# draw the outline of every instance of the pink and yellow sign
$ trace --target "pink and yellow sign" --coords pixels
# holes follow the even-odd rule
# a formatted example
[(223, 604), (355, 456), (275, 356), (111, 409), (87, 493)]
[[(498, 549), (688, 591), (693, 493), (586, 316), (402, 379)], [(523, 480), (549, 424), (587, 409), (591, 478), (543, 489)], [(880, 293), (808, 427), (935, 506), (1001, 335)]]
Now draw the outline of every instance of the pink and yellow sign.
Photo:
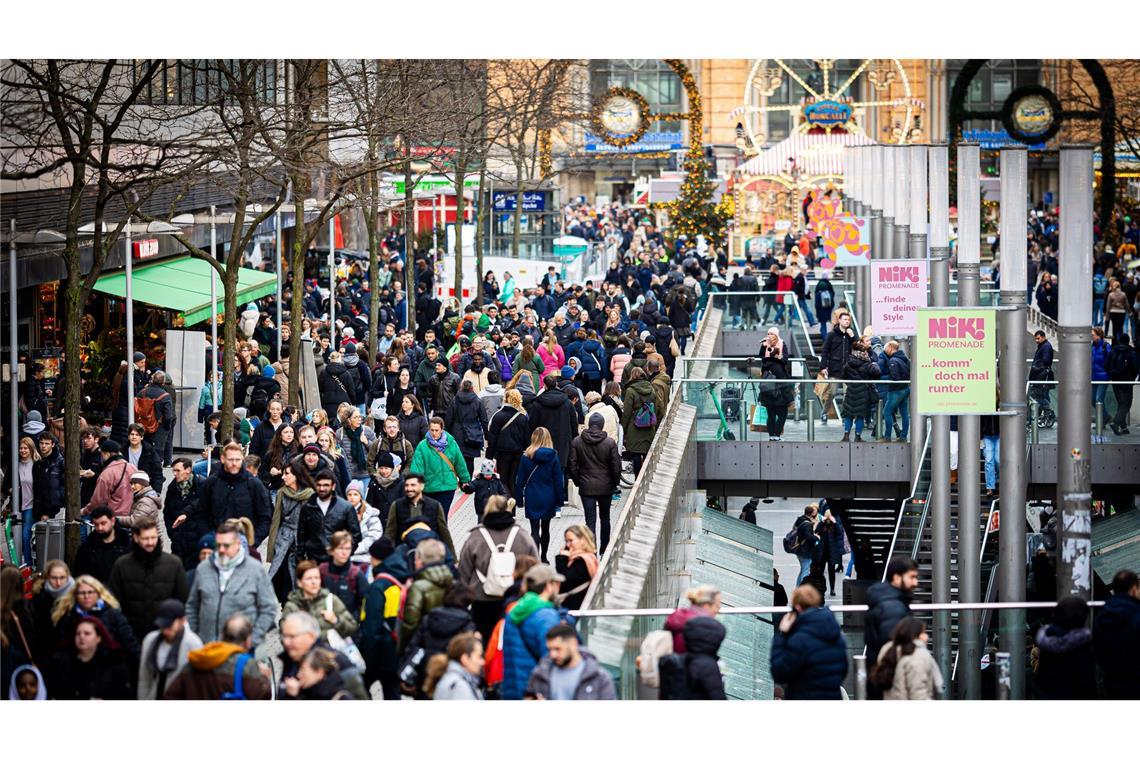
[(923, 259), (909, 260), (878, 260), (870, 262), (872, 309), (872, 327), (876, 334), (894, 336), (908, 336), (916, 334), (918, 309), (927, 307), (927, 292), (928, 262)]
[(850, 267), (855, 266), (865, 266), (869, 263), (870, 239), (870, 231), (867, 217), (843, 214), (822, 222), (819, 227), (819, 233), (822, 239), (826, 257), (820, 261), (821, 266), (828, 269), (838, 266)]

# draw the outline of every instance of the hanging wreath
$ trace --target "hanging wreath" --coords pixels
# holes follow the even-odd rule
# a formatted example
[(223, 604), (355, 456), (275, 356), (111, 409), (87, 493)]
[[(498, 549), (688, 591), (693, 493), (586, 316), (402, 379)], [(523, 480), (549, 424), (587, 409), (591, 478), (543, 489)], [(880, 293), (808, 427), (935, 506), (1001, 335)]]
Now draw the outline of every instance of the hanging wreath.
[[(649, 122), (649, 104), (641, 94), (629, 88), (612, 88), (603, 93), (593, 104), (590, 114), (590, 122), (595, 134), (608, 144), (618, 147), (628, 146), (640, 140), (648, 130)], [(616, 136), (603, 124), (603, 114), (609, 101), (620, 96), (634, 103), (638, 111), (638, 123), (636, 128), (632, 133)]]

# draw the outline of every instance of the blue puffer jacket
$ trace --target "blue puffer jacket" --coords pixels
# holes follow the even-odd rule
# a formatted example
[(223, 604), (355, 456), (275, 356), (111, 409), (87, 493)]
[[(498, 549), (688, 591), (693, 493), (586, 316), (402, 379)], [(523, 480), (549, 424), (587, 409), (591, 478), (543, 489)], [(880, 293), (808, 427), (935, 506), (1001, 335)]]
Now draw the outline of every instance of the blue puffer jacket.
[(1105, 381), (1109, 380), (1106, 365), (1110, 350), (1106, 341), (1102, 339), (1091, 343), (1092, 370), (1091, 375), (1092, 381)]
[(826, 608), (819, 607), (806, 610), (798, 615), (788, 635), (777, 630), (772, 641), (770, 664), (773, 680), (785, 684), (785, 700), (802, 700), (841, 699), (840, 687), (848, 671), (846, 643), (833, 613)]
[(505, 617), (503, 633), (503, 679), (501, 695), (504, 700), (523, 700), (530, 676), (539, 660), (547, 655), (546, 634), (552, 627), (562, 622), (563, 616), (553, 604), (532, 592), (527, 592)]
[(525, 509), (525, 516), (529, 519), (544, 519), (552, 516), (556, 508), (562, 505), (566, 497), (562, 470), (557, 452), (552, 448), (542, 447), (536, 451), (533, 459), (523, 454), (516, 477), (515, 494), (520, 495)]
[(588, 339), (581, 343), (577, 355), (582, 363), (580, 372), (586, 379), (597, 380), (602, 378), (608, 365), (605, 349), (598, 340)]

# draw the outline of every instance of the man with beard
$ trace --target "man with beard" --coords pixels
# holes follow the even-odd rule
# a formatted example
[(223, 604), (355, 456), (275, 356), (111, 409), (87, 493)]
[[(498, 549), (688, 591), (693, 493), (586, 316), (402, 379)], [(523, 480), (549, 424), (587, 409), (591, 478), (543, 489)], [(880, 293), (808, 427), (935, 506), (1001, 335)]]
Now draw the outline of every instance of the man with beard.
[(74, 569), (75, 576), (90, 575), (104, 583), (108, 583), (114, 565), (119, 558), (131, 551), (131, 534), (125, 527), (118, 527), (114, 512), (108, 507), (101, 506), (95, 508), (90, 514), (93, 528), (77, 552)]
[(244, 456), (241, 445), (231, 441), (223, 448), (222, 471), (206, 480), (199, 501), (175, 520), (171, 526), (174, 530), (188, 519), (195, 518), (204, 513), (212, 525), (219, 525), (230, 519), (246, 517), (252, 521), (255, 531), (254, 544), (258, 544), (268, 535), (272, 513), (268, 492), (260, 480), (249, 474), (242, 466)]
[(142, 644), (138, 684), (138, 700), (155, 700), (165, 693), (166, 688), (187, 663), (189, 652), (201, 648), (204, 644), (195, 633), (187, 628), (184, 603), (176, 599), (169, 599), (159, 604), (154, 623), (156, 629), (147, 634)]
[(161, 603), (169, 599), (185, 601), (188, 591), (186, 574), (181, 561), (173, 555), (162, 552), (157, 524), (150, 518), (135, 523), (131, 531), (133, 542), (131, 552), (119, 558), (114, 564), (107, 586), (120, 602), (121, 609), (138, 638), (142, 639), (155, 628), (154, 621)]

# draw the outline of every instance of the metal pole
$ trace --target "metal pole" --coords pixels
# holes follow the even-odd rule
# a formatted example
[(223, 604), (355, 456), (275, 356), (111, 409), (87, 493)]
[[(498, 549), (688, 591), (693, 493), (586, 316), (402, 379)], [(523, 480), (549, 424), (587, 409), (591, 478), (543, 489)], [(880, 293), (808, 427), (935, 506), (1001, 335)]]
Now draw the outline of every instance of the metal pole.
[(136, 391), (134, 380), (134, 338), (133, 297), (132, 250), (131, 219), (128, 215), (126, 222), (125, 282), (126, 312), (126, 352), (129, 365), (127, 373), (127, 387), (128, 397), (127, 401), (128, 425), (133, 424), (135, 419), (134, 410), (134, 399)]
[(853, 659), (855, 674), (855, 700), (864, 702), (867, 698), (867, 673), (866, 656), (861, 654), (853, 655)]
[[(816, 399), (809, 395), (806, 402), (807, 424), (807, 442), (815, 442), (815, 407)], [(809, 383), (803, 386), (804, 390), (807, 394), (811, 394), (811, 387)]]
[[(1001, 305), (1007, 309), (998, 312), (1000, 347), (1000, 408), (1007, 416), (1000, 417), (1000, 453), (1002, 505), (1002, 523), (999, 537), (1000, 599), (1004, 602), (1024, 601), (1026, 593), (1026, 522), (1025, 515), (1026, 479), (1025, 381), (1026, 297), (1027, 149), (1021, 147), (1001, 149), (1001, 208), (1000, 287)], [(1023, 699), (1025, 690), (1025, 610), (1009, 609), (1000, 614), (999, 647), (1015, 655), (1010, 659), (1010, 693), (1012, 699)]]
[[(980, 418), (973, 415), (959, 416), (958, 541), (958, 583), (960, 604), (981, 602), (980, 559), (980, 531), (981, 509), (979, 489), (980, 463), (978, 454), (980, 443)], [(979, 146), (960, 144), (957, 151), (958, 247), (958, 303), (964, 307), (978, 306), (980, 291), (980, 163)], [(959, 611), (959, 651), (960, 695), (967, 700), (976, 700), (981, 698), (981, 675), (979, 665), (981, 657), (979, 615), (975, 610)]]
[[(211, 284), (211, 332), (212, 364), (210, 372), (210, 378), (212, 386), (212, 412), (218, 412), (218, 349), (216, 271), (212, 264), (210, 268)], [(216, 248), (216, 206), (210, 206), (210, 248), (212, 261), (217, 261)]]
[[(1060, 189), (1064, 209), (1060, 229), (1061, 250), (1066, 254), (1060, 257), (1060, 282), (1065, 284), (1064, 299), (1059, 299), (1058, 330), (1061, 356), (1057, 406), (1064, 407), (1058, 417), (1057, 473), (1058, 479), (1057, 505), (1062, 512), (1057, 561), (1057, 600), (1069, 595), (1091, 600), (1091, 438), (1087, 415), (1091, 400), (1091, 356), (1088, 343), (1091, 326), (1092, 302), (1091, 289), (1083, 284), (1091, 281), (1091, 271), (1093, 191), (1093, 148), (1086, 146), (1062, 146), (1060, 153)], [(1097, 404), (1097, 436), (1103, 435), (1103, 404)]]
[[(12, 485), (12, 505), (19, 505), (20, 484), (19, 469), (19, 440), (20, 436), (18, 400), (18, 352), (17, 347), (18, 335), (17, 312), (17, 262), (16, 225), (15, 219), (10, 219), (10, 229), (9, 274), (8, 278), (9, 296), (9, 353), (10, 375), (9, 395), (10, 417), (8, 435), (10, 450), (10, 481)], [(73, 362), (79, 357), (72, 357)]]
[(335, 239), (334, 215), (330, 215), (328, 223), (329, 241), (329, 280), (330, 284), (329, 299), (329, 316), (330, 344), (332, 350), (337, 350), (337, 344), (338, 332), (335, 327), (336, 305), (336, 282)]
[(283, 247), (283, 239), (281, 225), (281, 213), (279, 208), (275, 214), (276, 246), (276, 259), (275, 263), (276, 283), (276, 315), (275, 319), (276, 331), (276, 357), (280, 361), (282, 348), (281, 324), (282, 318), (282, 263), (284, 254)]

